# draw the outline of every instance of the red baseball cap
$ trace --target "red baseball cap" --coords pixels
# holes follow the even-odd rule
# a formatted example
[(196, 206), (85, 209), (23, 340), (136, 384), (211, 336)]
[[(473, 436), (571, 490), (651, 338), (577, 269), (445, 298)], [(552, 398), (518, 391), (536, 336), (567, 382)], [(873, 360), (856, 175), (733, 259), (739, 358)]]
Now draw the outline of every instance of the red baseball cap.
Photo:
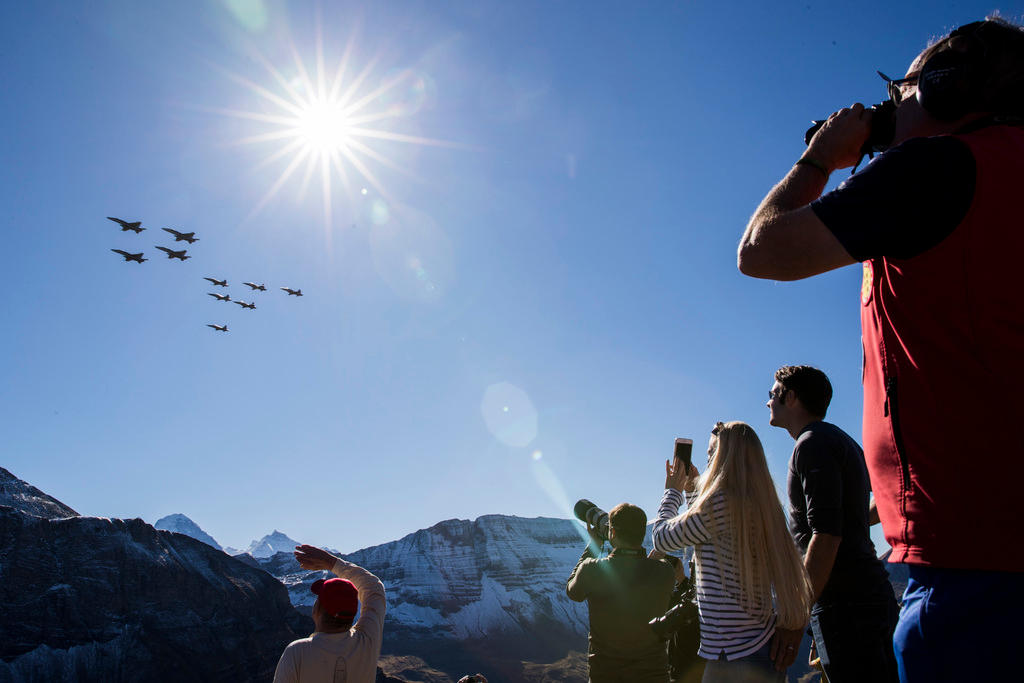
[(332, 616), (342, 618), (354, 618), (358, 609), (358, 593), (353, 583), (347, 580), (339, 578), (331, 578), (326, 580), (322, 579), (315, 581), (311, 586), (311, 592), (317, 596), (324, 611)]

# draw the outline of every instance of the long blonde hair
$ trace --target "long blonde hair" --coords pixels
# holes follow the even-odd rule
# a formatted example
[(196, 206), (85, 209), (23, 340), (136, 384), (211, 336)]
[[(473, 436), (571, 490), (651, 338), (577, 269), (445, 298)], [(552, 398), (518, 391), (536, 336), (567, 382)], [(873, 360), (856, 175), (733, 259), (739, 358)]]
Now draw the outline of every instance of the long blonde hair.
[[(771, 590), (774, 589), (779, 626), (790, 630), (805, 627), (813, 600), (812, 587), (801, 557), (787, 528), (783, 511), (770, 474), (760, 440), (752, 428), (742, 421), (716, 424), (709, 447), (709, 466), (698, 482), (699, 496), (686, 514), (696, 514), (711, 507), (711, 498), (722, 493), (729, 515), (708, 530), (715, 544), (730, 552), (739, 573), (734, 578), (739, 587), (738, 602), (751, 614), (760, 614), (771, 609)], [(713, 519), (715, 515), (705, 514), (703, 519)]]

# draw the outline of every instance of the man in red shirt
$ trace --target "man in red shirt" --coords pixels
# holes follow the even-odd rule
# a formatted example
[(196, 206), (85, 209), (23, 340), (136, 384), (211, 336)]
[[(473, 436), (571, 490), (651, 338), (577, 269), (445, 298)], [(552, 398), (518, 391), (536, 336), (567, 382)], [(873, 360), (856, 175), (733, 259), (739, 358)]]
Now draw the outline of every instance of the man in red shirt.
[[(994, 18), (961, 27), (920, 53), (902, 80), (888, 79), (895, 132), (886, 152), (823, 197), (830, 172), (856, 164), (871, 131), (887, 114), (855, 104), (832, 115), (785, 178), (766, 196), (749, 223), (738, 248), (738, 267), (749, 276), (782, 280), (801, 279), (860, 261), (865, 265), (861, 299), (864, 376), (863, 447), (880, 518), (895, 561), (908, 564), (909, 582), (894, 642), (902, 681), (995, 680), (1016, 644), (1017, 613), (1024, 609), (1024, 545), (1016, 543), (1024, 515), (1016, 500), (1024, 472), (1024, 434), (1012, 421), (1024, 412), (1024, 304), (1017, 276), (1024, 234), (1024, 28)], [(982, 466), (987, 476), (967, 478), (965, 462)]]

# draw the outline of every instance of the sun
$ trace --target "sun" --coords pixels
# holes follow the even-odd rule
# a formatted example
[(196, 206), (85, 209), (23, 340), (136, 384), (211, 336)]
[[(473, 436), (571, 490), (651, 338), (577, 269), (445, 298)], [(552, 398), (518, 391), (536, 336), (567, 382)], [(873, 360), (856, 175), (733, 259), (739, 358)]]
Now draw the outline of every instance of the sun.
[(407, 106), (408, 94), (423, 92), (422, 76), (411, 69), (392, 70), (383, 78), (375, 77), (374, 70), (377, 60), (372, 59), (358, 71), (353, 69), (353, 40), (348, 41), (335, 69), (326, 69), (322, 35), (318, 27), (315, 54), (315, 68), (311, 71), (295, 46), (291, 45), (292, 61), (290, 65), (276, 66), (261, 56), (255, 55), (272, 80), (267, 86), (222, 69), (222, 73), (262, 100), (262, 111), (217, 108), (212, 111), (228, 116), (256, 122), (265, 127), (265, 131), (237, 140), (232, 144), (272, 146), (272, 150), (255, 168), (261, 168), (277, 163), (282, 165), (281, 172), (250, 213), (250, 218), (258, 214), (302, 168), (299, 196), (303, 198), (314, 176), (319, 174), (325, 227), (331, 225), (334, 196), (339, 188), (350, 198), (356, 190), (352, 181), (358, 178), (360, 188), (366, 184), (386, 199), (389, 194), (375, 171), (381, 166), (414, 178), (414, 174), (397, 163), (382, 150), (382, 142), (444, 147), (463, 147), (456, 143), (403, 133), (400, 125), (416, 113), (417, 107)]
[(304, 146), (309, 153), (318, 154), (328, 154), (333, 151), (343, 149), (348, 146), (350, 128), (347, 117), (342, 107), (336, 102), (316, 101), (311, 103), (297, 118), (296, 135), (303, 140)]

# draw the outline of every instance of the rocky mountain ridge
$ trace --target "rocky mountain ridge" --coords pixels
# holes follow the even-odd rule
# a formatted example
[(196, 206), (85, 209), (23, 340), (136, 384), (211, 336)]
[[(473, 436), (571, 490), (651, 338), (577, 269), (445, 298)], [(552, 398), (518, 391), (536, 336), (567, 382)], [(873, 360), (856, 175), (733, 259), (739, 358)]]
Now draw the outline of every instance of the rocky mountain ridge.
[(4, 468), (0, 467), (0, 505), (8, 506), (36, 516), (53, 519), (79, 516), (77, 512), (61, 502), (18, 478)]
[[(0, 683), (67, 681), (269, 681), (284, 646), (312, 631), (312, 622), (291, 606), (285, 587), (271, 576), (186, 535), (156, 530), (141, 519), (124, 520), (64, 515), (70, 508), (3, 471), (5, 499), (21, 506), (0, 505), (0, 675)], [(36, 512), (58, 515), (51, 519)]]

